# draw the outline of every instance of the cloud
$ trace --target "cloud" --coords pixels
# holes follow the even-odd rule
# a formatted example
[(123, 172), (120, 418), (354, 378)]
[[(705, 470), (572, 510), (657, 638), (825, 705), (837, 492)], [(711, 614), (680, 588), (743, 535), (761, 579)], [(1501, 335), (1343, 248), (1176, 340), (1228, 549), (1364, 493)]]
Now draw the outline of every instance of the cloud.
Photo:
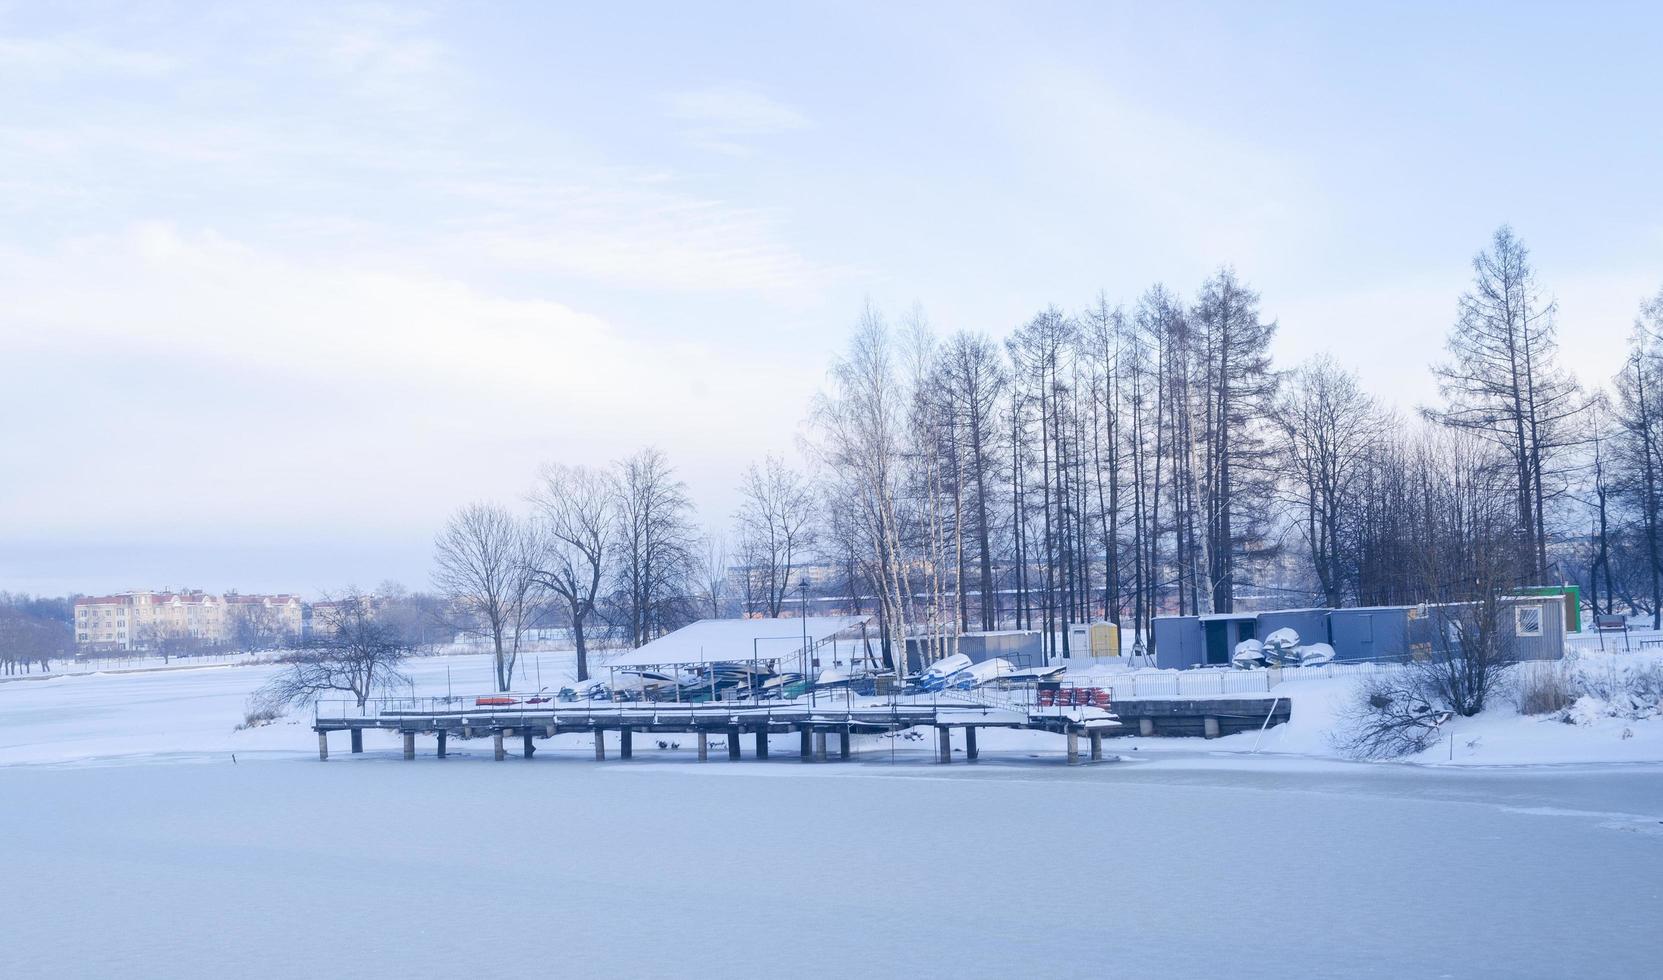
[(686, 135), (692, 143), (706, 149), (733, 154), (749, 153), (748, 140), (806, 129), (811, 125), (809, 119), (798, 110), (774, 99), (751, 87), (735, 82), (672, 93), (666, 100), (669, 114), (687, 124)]
[(552, 220), (534, 223), (518, 221), (500, 227), (478, 229), (467, 236), (472, 247), (503, 262), (520, 266), (549, 268), (594, 281), (630, 287), (703, 292), (761, 290), (777, 291), (814, 290), (838, 276), (837, 271), (812, 263), (778, 237), (772, 217), (767, 212), (733, 207), (721, 201), (639, 191), (624, 193), (583, 189), (562, 195)]
[(135, 76), (156, 76), (171, 73), (177, 66), (176, 60), (168, 56), (152, 52), (108, 45), (90, 38), (68, 35), (53, 37), (0, 37), (0, 74), (10, 74), (38, 81), (44, 78), (73, 75), (108, 74)]
[[(602, 464), (648, 442), (663, 445), (691, 463), (738, 472), (755, 447), (787, 445), (817, 370), (806, 364), (794, 372), (696, 338), (666, 343), (629, 336), (605, 320), (551, 299), (505, 298), (458, 280), (382, 271), (350, 262), (287, 258), (204, 230), (154, 223), (66, 244), (44, 254), (0, 253), (0, 286), (9, 302), (0, 315), (0, 359), (24, 369), (0, 394), (0, 410), (13, 418), (51, 416), (53, 438), (19, 439), (0, 465), (0, 536), (56, 532), (77, 540), (144, 530), (157, 533), (220, 521), (256, 526), (388, 527), (421, 537), (455, 504), (478, 497), (515, 497), (546, 458)], [(759, 418), (758, 404), (788, 408)]]

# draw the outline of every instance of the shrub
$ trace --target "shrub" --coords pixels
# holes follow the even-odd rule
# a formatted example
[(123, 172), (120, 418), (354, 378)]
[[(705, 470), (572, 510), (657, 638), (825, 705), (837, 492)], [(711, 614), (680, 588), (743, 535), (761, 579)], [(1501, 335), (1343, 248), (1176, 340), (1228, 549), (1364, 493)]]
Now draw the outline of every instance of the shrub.
[(240, 731), (271, 724), (279, 719), (282, 713), (280, 708), (272, 706), (251, 706), (245, 713), (244, 723), (238, 725), (235, 730)]
[(1513, 698), (1519, 713), (1527, 715), (1543, 715), (1563, 711), (1572, 705), (1579, 695), (1576, 679), (1562, 664), (1541, 663), (1522, 666), (1514, 679)]
[(1452, 714), (1433, 702), (1416, 682), (1418, 675), (1403, 670), (1369, 677), (1358, 686), (1352, 704), (1341, 713), (1341, 724), (1335, 736), (1336, 746), (1345, 754), (1357, 759), (1378, 760), (1397, 758), (1423, 751), (1436, 740), (1439, 727)]

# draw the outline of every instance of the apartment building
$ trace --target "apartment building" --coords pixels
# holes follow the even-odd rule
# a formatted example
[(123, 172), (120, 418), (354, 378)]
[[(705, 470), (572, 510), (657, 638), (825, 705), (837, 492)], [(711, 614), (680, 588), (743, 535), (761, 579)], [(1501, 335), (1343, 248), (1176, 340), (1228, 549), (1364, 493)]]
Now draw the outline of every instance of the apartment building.
[(190, 641), (206, 647), (226, 646), (239, 638), (239, 629), (264, 636), (299, 635), (304, 621), (304, 605), (295, 595), (210, 594), (200, 590), (179, 591), (136, 591), (107, 596), (79, 598), (74, 604), (75, 635), (78, 648), (129, 650), (150, 647), (165, 641)]

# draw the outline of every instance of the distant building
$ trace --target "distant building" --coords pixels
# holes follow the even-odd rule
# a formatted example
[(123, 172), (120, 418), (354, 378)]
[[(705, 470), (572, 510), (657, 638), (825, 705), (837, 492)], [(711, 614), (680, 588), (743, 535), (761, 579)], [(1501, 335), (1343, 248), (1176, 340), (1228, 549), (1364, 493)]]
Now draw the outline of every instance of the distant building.
[(106, 596), (78, 598), (74, 604), (75, 638), (79, 650), (113, 649), (133, 650), (175, 641), (210, 647), (224, 646), (247, 636), (273, 637), (301, 634), (304, 621), (304, 604), (294, 595), (209, 594), (199, 590), (178, 591), (135, 591)]

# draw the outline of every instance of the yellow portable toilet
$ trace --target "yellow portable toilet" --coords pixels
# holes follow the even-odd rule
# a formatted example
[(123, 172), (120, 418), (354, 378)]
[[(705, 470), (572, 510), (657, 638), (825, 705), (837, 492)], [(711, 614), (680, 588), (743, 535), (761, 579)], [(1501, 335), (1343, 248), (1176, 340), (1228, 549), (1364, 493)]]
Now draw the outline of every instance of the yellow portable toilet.
[(1118, 627), (1114, 624), (1105, 622), (1096, 622), (1088, 624), (1077, 624), (1069, 627), (1070, 654), (1077, 657), (1088, 656), (1092, 658), (1116, 657), (1120, 656)]
[(1095, 658), (1120, 656), (1120, 641), (1118, 625), (1106, 622), (1094, 622), (1090, 628), (1090, 644), (1091, 656)]

